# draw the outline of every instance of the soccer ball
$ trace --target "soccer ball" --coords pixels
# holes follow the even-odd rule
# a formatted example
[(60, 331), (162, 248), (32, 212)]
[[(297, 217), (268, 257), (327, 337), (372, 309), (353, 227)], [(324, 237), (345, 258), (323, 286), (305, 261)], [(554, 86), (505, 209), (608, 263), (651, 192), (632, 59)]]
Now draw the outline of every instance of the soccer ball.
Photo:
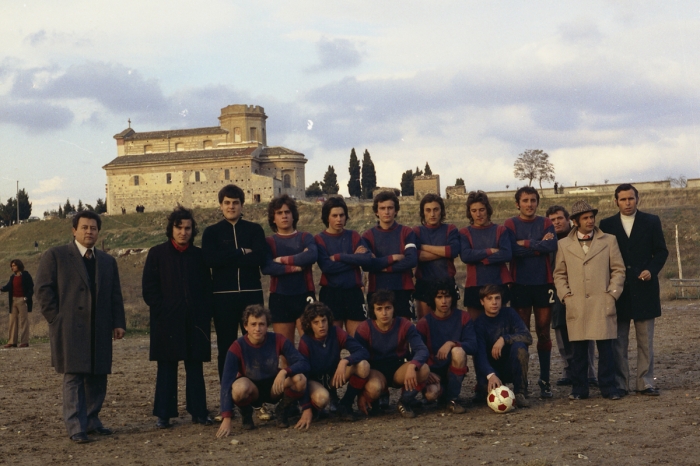
[(496, 413), (505, 413), (515, 409), (515, 395), (507, 386), (503, 385), (490, 391), (487, 397), (488, 406)]

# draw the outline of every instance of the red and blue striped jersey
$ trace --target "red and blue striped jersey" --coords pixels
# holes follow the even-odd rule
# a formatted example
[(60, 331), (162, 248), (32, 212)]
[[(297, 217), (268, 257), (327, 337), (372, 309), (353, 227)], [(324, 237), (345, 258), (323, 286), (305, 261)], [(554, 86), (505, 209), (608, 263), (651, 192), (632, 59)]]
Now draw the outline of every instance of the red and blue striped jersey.
[(450, 341), (463, 348), (466, 354), (475, 355), (477, 351), (477, 342), (473, 324), (467, 312), (454, 308), (450, 315), (442, 319), (438, 317), (432, 312), (420, 319), (416, 325), (417, 330), (426, 346), (430, 354), (428, 363), (431, 368), (442, 368), (450, 364), (450, 358), (442, 360), (437, 358), (437, 354), (440, 349), (446, 342)]
[[(329, 286), (333, 288), (349, 289), (363, 286), (361, 267), (369, 266), (372, 259), (370, 249), (357, 231), (345, 230), (339, 234), (334, 234), (323, 231), (314, 237), (318, 248), (318, 263), (322, 273), (320, 281), (320, 286)], [(363, 246), (369, 251), (361, 254), (354, 254), (359, 246)]]
[(343, 329), (331, 324), (326, 338), (319, 340), (306, 334), (301, 337), (299, 344), (299, 352), (306, 357), (310, 365), (310, 370), (309, 374), (312, 379), (318, 380), (323, 376), (327, 374), (334, 374), (340, 361), (341, 349), (349, 350), (350, 355), (344, 359), (347, 359), (350, 366), (356, 364), (363, 360), (369, 360), (369, 352), (353, 338), (346, 333)]
[[(306, 232), (295, 232), (289, 235), (274, 234), (266, 238), (268, 253), (266, 263), (261, 269), (263, 274), (270, 275), (270, 292), (285, 295), (296, 295), (315, 291), (313, 280), (312, 267), (317, 259), (317, 247), (312, 235)], [(301, 272), (292, 272), (291, 266), (303, 267)], [(278, 257), (284, 258), (281, 264), (273, 261)]]
[[(504, 224), (512, 233), (512, 241), (513, 259), (511, 263), (511, 276), (515, 283), (525, 285), (541, 285), (553, 283), (551, 263), (548, 259), (550, 254), (557, 251), (557, 238), (553, 224), (548, 217), (537, 216), (532, 220), (525, 220), (517, 216), (506, 220)], [(541, 239), (548, 233), (552, 233), (553, 238), (548, 240)], [(516, 244), (520, 240), (526, 241), (523, 246)]]
[(424, 225), (414, 227), (414, 231), (421, 245), (445, 246), (446, 257), (430, 261), (419, 261), (416, 270), (416, 278), (437, 281), (455, 277), (456, 270), (454, 264), (454, 258), (460, 253), (460, 244), (459, 233), (457, 227), (451, 224), (441, 224), (436, 227)]
[(371, 318), (363, 322), (356, 329), (355, 339), (368, 351), (370, 356), (369, 361), (371, 366), (373, 361), (396, 360), (411, 359), (410, 362), (415, 365), (417, 369), (427, 362), (429, 355), (428, 349), (423, 342), (414, 325), (406, 319), (401, 317), (396, 317), (392, 326), (386, 331), (380, 330)]
[[(395, 222), (390, 228), (385, 230), (377, 226), (366, 231), (361, 237), (367, 242), (374, 257), (368, 267), (363, 268), (369, 272), (368, 291), (373, 292), (379, 289), (394, 290), (414, 290), (412, 269), (418, 264), (418, 249), (420, 244), (413, 230), (409, 227), (401, 225)], [(405, 258), (395, 263), (392, 256), (395, 254), (403, 254)]]
[[(459, 230), (461, 245), (460, 258), (467, 266), (467, 274), (465, 287), (483, 286), (489, 284), (495, 284), (499, 285), (512, 283), (511, 275), (506, 264), (512, 259), (512, 241), (510, 232), (505, 226), (492, 224), (485, 227), (469, 226)], [(491, 253), (490, 249), (498, 249), (497, 253)]]

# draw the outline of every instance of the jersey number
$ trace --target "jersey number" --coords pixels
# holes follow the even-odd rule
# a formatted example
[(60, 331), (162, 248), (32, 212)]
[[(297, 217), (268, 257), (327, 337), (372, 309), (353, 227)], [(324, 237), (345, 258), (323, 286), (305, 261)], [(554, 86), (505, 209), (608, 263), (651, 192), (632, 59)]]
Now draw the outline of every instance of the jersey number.
[(548, 289), (549, 295), (549, 302), (550, 304), (554, 304), (555, 303), (554, 294), (554, 290), (550, 289), (549, 291)]

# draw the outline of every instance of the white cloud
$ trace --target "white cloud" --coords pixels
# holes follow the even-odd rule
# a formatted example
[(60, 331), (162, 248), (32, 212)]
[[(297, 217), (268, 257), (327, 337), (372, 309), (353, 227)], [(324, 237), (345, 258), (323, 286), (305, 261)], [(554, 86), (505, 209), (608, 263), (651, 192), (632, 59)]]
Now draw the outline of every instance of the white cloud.
[(34, 194), (42, 194), (51, 192), (59, 190), (63, 188), (64, 177), (59, 176), (55, 176), (49, 179), (40, 180), (38, 188), (33, 189), (32, 192)]

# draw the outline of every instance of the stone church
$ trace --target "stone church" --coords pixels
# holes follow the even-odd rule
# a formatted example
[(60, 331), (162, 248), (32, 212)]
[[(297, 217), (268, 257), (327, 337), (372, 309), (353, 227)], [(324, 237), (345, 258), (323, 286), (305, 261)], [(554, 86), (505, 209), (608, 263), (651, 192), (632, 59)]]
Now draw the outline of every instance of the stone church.
[(117, 146), (117, 157), (103, 167), (107, 175), (107, 207), (110, 215), (119, 214), (123, 208), (128, 212), (134, 212), (137, 205), (143, 205), (147, 211), (171, 210), (179, 203), (189, 208), (218, 206), (217, 192), (225, 185), (232, 183), (244, 190), (247, 203), (265, 202), (283, 193), (301, 199), (305, 194), (305, 165), (307, 161), (304, 155), (286, 148), (267, 146), (266, 117), (263, 107), (248, 105), (229, 105), (221, 110), (220, 126), (137, 133), (131, 126), (115, 136)]

